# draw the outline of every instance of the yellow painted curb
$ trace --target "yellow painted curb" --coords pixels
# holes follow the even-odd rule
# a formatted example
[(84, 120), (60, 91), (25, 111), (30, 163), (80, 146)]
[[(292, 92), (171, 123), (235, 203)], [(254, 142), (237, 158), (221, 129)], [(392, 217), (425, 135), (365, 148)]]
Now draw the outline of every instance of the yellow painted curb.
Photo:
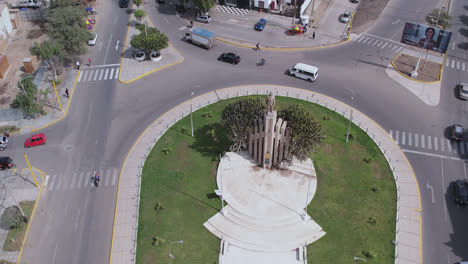
[[(444, 62), (445, 62), (446, 54), (441, 65), (441, 68), (439, 72), (438, 79), (437, 81), (429, 82), (418, 80), (406, 75), (399, 70), (398, 69), (395, 65), (394, 63), (398, 58), (399, 56), (403, 54), (404, 53), (399, 53), (392, 61), (391, 63), (393, 67), (399, 74), (408, 79), (414, 81), (425, 84), (432, 84), (439, 83), (441, 80), (441, 76), (443, 68)], [(405, 55), (410, 56), (412, 55), (405, 54)]]
[[(24, 246), (28, 236), (29, 230), (33, 220), (38, 202), (43, 188), (44, 181), (42, 181), (42, 183), (38, 193), (36, 197), (36, 200), (33, 209), (31, 213), (31, 216), (28, 222), (28, 226), (27, 226), (24, 238), (22, 244), (21, 249), (18, 256), (17, 261), (16, 263), (19, 264), (23, 252)], [(39, 170), (38, 170), (42, 175), (43, 172)]]
[[(150, 74), (161, 70), (172, 66), (180, 63), (184, 61), (184, 57), (179, 53), (177, 49), (175, 49), (168, 41), (168, 45), (178, 53), (182, 58), (182, 59), (176, 62), (169, 64), (146, 73), (135, 78), (129, 81), (122, 81), (120, 77), (122, 71), (124, 56), (126, 49), (126, 45), (128, 37), (128, 35), (130, 27), (131, 19), (133, 14), (131, 14), (129, 18), (129, 19), (125, 41), (124, 48), (119, 71), (119, 76), (118, 80), (122, 83), (126, 84), (130, 83)], [(154, 25), (147, 15), (146, 16), (146, 18), (154, 28)], [(134, 5), (132, 5), (132, 12), (134, 8)], [(144, 10), (142, 6), (141, 10)]]
[[(345, 103), (323, 94), (305, 89), (281, 85), (271, 84), (257, 84), (255, 85), (244, 85), (228, 87), (208, 92), (181, 103), (167, 111), (154, 120), (151, 124), (146, 127), (145, 129), (139, 136), (132, 145), (125, 158), (123, 164), (122, 164), (117, 187), (116, 202), (114, 214), (114, 219), (110, 252), (109, 264), (112, 264), (112, 253), (116, 219), (118, 199), (121, 175), (123, 167), (127, 161), (129, 155), (133, 149), (136, 144), (151, 126), (152, 126), (167, 114), (176, 108), (179, 107), (187, 102), (205, 95), (212, 93), (216, 93), (223, 90), (245, 87), (250, 87), (272, 85), (270, 86), (282, 87), (293, 90), (294, 89), (317, 94), (327, 98), (332, 101), (335, 101), (345, 105), (350, 108), (362, 115), (372, 122), (378, 127), (387, 135), (388, 135), (393, 142), (397, 147), (401, 154), (405, 159), (410, 169), (416, 184), (418, 195), (418, 208), (410, 208), (411, 212), (414, 210), (422, 213), (421, 199), (420, 190), (418, 182), (413, 169), (411, 165), (406, 156), (400, 147), (388, 133), (379, 124), (369, 117), (363, 113), (351, 106)], [(420, 235), (419, 237), (420, 253), (421, 264), (422, 262), (422, 220), (420, 215), (418, 215), (419, 221), (419, 228)], [(243, 95), (237, 97), (243, 97)], [(136, 257), (136, 251), (135, 254)]]

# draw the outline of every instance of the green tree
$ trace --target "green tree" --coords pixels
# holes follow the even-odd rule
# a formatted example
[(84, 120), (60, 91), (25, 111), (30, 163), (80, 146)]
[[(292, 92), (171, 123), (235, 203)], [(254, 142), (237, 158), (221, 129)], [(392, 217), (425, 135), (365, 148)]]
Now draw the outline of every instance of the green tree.
[(29, 116), (34, 117), (35, 114), (39, 113), (43, 114), (44, 112), (43, 108), (45, 101), (47, 97), (47, 92), (38, 92), (36, 85), (32, 83), (32, 78), (29, 78), (18, 81), (18, 88), (20, 91), (16, 96), (11, 105), (15, 108), (21, 108), (25, 114)]
[(434, 9), (430, 14), (426, 16), (426, 21), (431, 24), (442, 27), (442, 28), (446, 29), (450, 27), (451, 26), (450, 21), (451, 23), (452, 18), (448, 13), (446, 10), (441, 8), (442, 9)]
[(235, 151), (247, 148), (248, 136), (253, 128), (253, 121), (261, 117), (263, 117), (264, 113), (265, 107), (262, 101), (258, 98), (244, 98), (230, 104), (226, 106), (222, 113), (221, 118), (221, 124), (229, 131), (228, 138), (233, 142), (233, 146), (230, 151)]
[(45, 61), (51, 68), (54, 74), (54, 80), (57, 80), (57, 73), (56, 66), (60, 61), (61, 56), (62, 52), (62, 48), (58, 45), (50, 41), (44, 41), (43, 43), (39, 44), (36, 42), (34, 42), (33, 46), (29, 48), (31, 54), (37, 56)]
[[(193, 4), (203, 12), (207, 12), (212, 8), (214, 7), (215, 3), (215, 1), (211, 0), (195, 0)], [(181, 1), (184, 2), (186, 1)]]
[(83, 7), (75, 5), (73, 1), (67, 0), (58, 0), (52, 2), (51, 7), (48, 12), (49, 19), (46, 25), (46, 30), (48, 34), (54, 41), (58, 45), (69, 55), (74, 55), (83, 53), (86, 49), (86, 44), (89, 39), (93, 37), (87, 28), (85, 21), (87, 14)]
[(292, 156), (300, 160), (308, 159), (325, 137), (322, 131), (320, 123), (316, 120), (311, 112), (305, 107), (297, 105), (291, 105), (287, 107), (279, 110), (278, 115), (282, 119), (287, 121), (287, 127), (291, 129), (289, 152)]
[(143, 0), (133, 0), (133, 2), (139, 9), (140, 7), (140, 6), (143, 2)]
[(141, 22), (142, 17), (145, 17), (146, 15), (145, 11), (143, 10), (136, 10), (134, 13), (134, 15), (138, 20), (139, 21)]
[(145, 25), (141, 24), (136, 27), (143, 32), (133, 38), (130, 43), (132, 47), (141, 50), (145, 52), (147, 56), (154, 51), (158, 51), (168, 46), (167, 40), (167, 36), (159, 31), (158, 29), (149, 27), (144, 31)]

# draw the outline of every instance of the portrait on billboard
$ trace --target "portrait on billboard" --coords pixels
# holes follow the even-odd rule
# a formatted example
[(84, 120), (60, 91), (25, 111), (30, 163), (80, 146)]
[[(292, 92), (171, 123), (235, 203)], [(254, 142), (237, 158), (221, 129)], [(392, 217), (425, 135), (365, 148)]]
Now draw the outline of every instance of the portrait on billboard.
[(442, 53), (446, 52), (452, 33), (438, 28), (425, 25), (417, 24), (406, 22), (403, 32), (401, 41), (402, 43), (417, 47)]

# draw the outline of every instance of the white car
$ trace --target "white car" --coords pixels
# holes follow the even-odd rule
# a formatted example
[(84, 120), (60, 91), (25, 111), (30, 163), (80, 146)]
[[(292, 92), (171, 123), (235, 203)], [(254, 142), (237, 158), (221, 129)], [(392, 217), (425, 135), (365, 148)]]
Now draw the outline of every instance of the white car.
[(208, 23), (212, 22), (211, 21), (211, 17), (208, 15), (199, 15), (201, 16), (197, 16), (195, 20), (199, 22)]
[(351, 12), (350, 11), (346, 11), (341, 15), (340, 22), (344, 23), (348, 23), (350, 19), (351, 15)]
[(98, 34), (97, 32), (93, 32), (93, 38), (89, 40), (88, 41), (88, 45), (92, 46), (96, 44), (97, 40)]
[(4, 136), (0, 136), (0, 151), (2, 151), (6, 148), (8, 143), (8, 139)]
[(468, 100), (468, 84), (466, 83), (460, 83), (459, 86), (459, 98), (464, 100)]

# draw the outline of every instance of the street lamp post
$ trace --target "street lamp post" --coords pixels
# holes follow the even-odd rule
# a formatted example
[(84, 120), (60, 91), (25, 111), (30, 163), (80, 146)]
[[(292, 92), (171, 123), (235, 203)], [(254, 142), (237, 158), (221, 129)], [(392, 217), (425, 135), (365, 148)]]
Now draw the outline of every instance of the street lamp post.
[[(347, 133), (346, 139), (346, 143), (348, 142), (349, 138), (350, 128), (352, 120), (353, 109), (351, 109), (349, 123)], [(351, 99), (352, 100), (351, 107), (353, 107), (354, 103), (354, 90), (353, 90), (349, 88), (344, 88), (346, 89), (350, 91), (351, 91), (352, 94)]]
[(178, 240), (180, 241), (175, 241), (170, 243), (170, 249), (169, 258), (172, 260), (174, 260), (175, 257), (172, 255), (172, 244), (176, 243), (181, 244), (183, 243), (183, 240)]
[(193, 96), (195, 92), (191, 92), (191, 97), (190, 110), (190, 114), (191, 130), (191, 135), (193, 138), (194, 134), (193, 124), (192, 109), (192, 96)]

